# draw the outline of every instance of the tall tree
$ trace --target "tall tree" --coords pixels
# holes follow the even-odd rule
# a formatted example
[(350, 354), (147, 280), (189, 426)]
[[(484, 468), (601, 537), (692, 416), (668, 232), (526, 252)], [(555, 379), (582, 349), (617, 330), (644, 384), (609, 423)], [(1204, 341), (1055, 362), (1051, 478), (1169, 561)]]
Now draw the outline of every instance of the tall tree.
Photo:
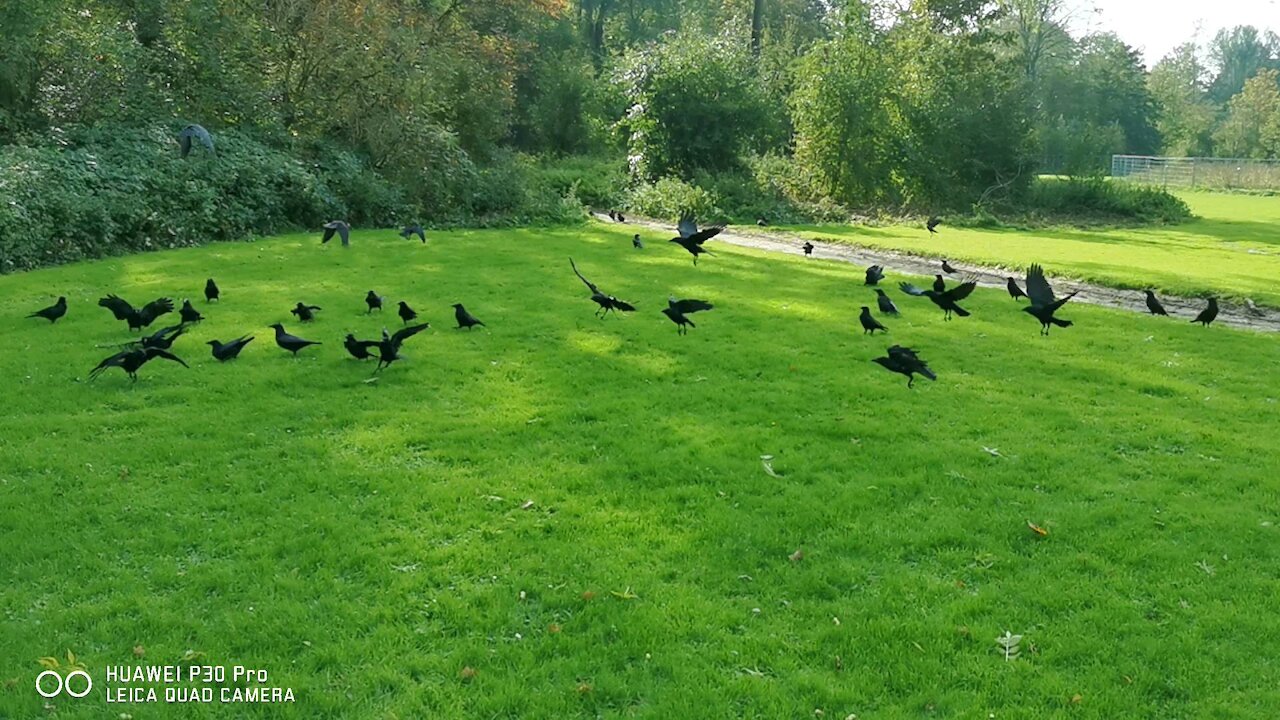
[(1280, 69), (1280, 36), (1270, 32), (1264, 34), (1252, 26), (1238, 26), (1233, 28), (1220, 30), (1210, 44), (1209, 54), (1216, 73), (1209, 90), (1210, 98), (1219, 103), (1224, 103), (1241, 91), (1247, 81), (1262, 69)]
[(1154, 66), (1148, 77), (1148, 87), (1158, 109), (1157, 127), (1162, 139), (1161, 154), (1180, 156), (1198, 156), (1211, 154), (1212, 148), (1212, 131), (1215, 119), (1216, 109), (1208, 97), (1205, 81), (1207, 71), (1198, 58), (1195, 43), (1186, 43), (1176, 48)]
[(1241, 92), (1231, 99), (1228, 108), (1228, 115), (1216, 135), (1217, 145), (1219, 154), (1231, 157), (1270, 158), (1280, 158), (1280, 71), (1263, 69), (1245, 83)]

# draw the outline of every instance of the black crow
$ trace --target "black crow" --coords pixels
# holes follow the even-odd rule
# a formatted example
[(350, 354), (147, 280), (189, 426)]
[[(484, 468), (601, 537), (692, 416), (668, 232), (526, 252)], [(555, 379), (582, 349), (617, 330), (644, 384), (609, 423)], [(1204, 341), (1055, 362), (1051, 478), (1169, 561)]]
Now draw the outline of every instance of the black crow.
[(678, 300), (669, 296), (668, 306), (661, 311), (678, 326), (678, 334), (687, 334), (687, 327), (697, 327), (686, 315), (713, 309), (713, 305), (707, 301), (696, 299), (686, 299)]
[(299, 302), (290, 312), (296, 316), (301, 322), (309, 322), (314, 320), (314, 313), (323, 309), (319, 306), (309, 305)]
[(209, 278), (206, 283), (204, 292), (206, 298), (206, 302), (218, 301), (220, 297), (220, 290), (213, 279)]
[(640, 235), (637, 233), (633, 235), (632, 243), (634, 249), (643, 249), (643, 244)]
[(400, 301), (398, 305), (398, 314), (405, 325), (410, 321), (417, 318), (418, 314), (404, 301)]
[(186, 328), (182, 325), (176, 325), (163, 328), (139, 340), (129, 344), (128, 346), (144, 348), (155, 348), (165, 350), (170, 349), (176, 339), (185, 334)]
[(375, 372), (390, 366), (392, 362), (402, 358), (399, 354), (400, 347), (406, 339), (428, 328), (430, 323), (424, 323), (406, 327), (399, 330), (394, 334), (389, 336), (384, 328), (382, 340), (377, 345), (379, 362)]
[(425, 244), (425, 231), (421, 225), (416, 224), (404, 227), (400, 232), (400, 236), (405, 239), (409, 239), (412, 235), (418, 235), (422, 243)]
[(344, 346), (351, 356), (361, 360), (376, 357), (376, 355), (370, 351), (378, 346), (381, 341), (364, 341), (356, 339), (353, 334), (348, 333), (344, 340)]
[(608, 215), (611, 220), (616, 221), (618, 220), (617, 212), (611, 209), (608, 211)]
[(1050, 326), (1069, 327), (1074, 324), (1070, 321), (1054, 317), (1054, 313), (1079, 292), (1075, 291), (1060, 299), (1056, 298), (1045, 276), (1042, 268), (1037, 264), (1033, 264), (1028, 269), (1025, 282), (1027, 295), (1030, 301), (1030, 305), (1021, 309), (1035, 317), (1040, 321), (1042, 327), (1041, 334), (1048, 335)]
[(365, 301), (367, 305), (367, 315), (375, 309), (381, 311), (383, 308), (383, 297), (379, 296), (375, 291), (369, 290), (366, 296)]
[(868, 306), (862, 306), (859, 320), (864, 330), (864, 334), (869, 333), (873, 335), (876, 330), (880, 330), (887, 333), (887, 328), (873, 317)]
[(281, 323), (277, 323), (269, 326), (267, 326), (275, 330), (275, 339), (278, 346), (290, 352), (296, 357), (297, 353), (306, 347), (313, 345), (320, 345), (320, 342), (306, 340), (287, 333)]
[(1020, 298), (1026, 297), (1026, 293), (1021, 288), (1013, 277), (1007, 277), (1007, 289), (1010, 297), (1016, 301)]
[(1156, 315), (1167, 316), (1168, 313), (1156, 297), (1152, 290), (1145, 290), (1145, 302), (1150, 314)]
[(168, 298), (160, 298), (149, 303), (140, 310), (135, 309), (126, 301), (113, 294), (111, 294), (99, 300), (98, 305), (110, 309), (116, 319), (127, 321), (130, 330), (139, 330), (148, 326), (159, 317), (174, 310), (172, 300)]
[(703, 247), (704, 243), (724, 230), (724, 226), (715, 226), (699, 230), (691, 217), (683, 216), (677, 226), (679, 237), (673, 238), (668, 242), (677, 243), (692, 255), (694, 264), (696, 267), (699, 254), (710, 253)]
[(936, 381), (937, 377), (924, 361), (919, 358), (913, 349), (895, 345), (888, 348), (887, 356), (875, 358), (872, 361), (893, 372), (908, 376), (908, 389), (913, 386), (914, 374), (919, 374)]
[(927, 231), (932, 234), (937, 234), (936, 228), (942, 221), (940, 217), (934, 216), (929, 218), (926, 224)]
[(635, 306), (616, 297), (602, 293), (597, 286), (585, 278), (577, 269), (574, 261), (570, 258), (572, 269), (577, 276), (592, 292), (591, 300), (599, 305), (596, 315), (602, 318), (611, 310), (626, 312), (631, 312), (636, 310)]
[(936, 290), (924, 290), (916, 286), (903, 282), (899, 287), (905, 293), (916, 296), (926, 296), (936, 305), (944, 310), (944, 320), (950, 320), (953, 313), (961, 317), (966, 317), (971, 314), (956, 303), (970, 295), (976, 287), (976, 281), (971, 280), (944, 291), (940, 292)]
[(621, 223), (625, 223), (627, 221), (626, 220), (622, 212), (619, 211), (616, 216), (617, 221)]
[(932, 287), (934, 291), (940, 293), (946, 291), (945, 283), (942, 275), (938, 274), (939, 275), (935, 275), (935, 280)]
[(897, 307), (882, 289), (876, 288), (878, 308), (882, 314), (899, 315), (899, 311)]
[(183, 323), (196, 323), (203, 320), (203, 316), (193, 308), (189, 299), (184, 299), (183, 303), (179, 311), (181, 319)]
[(211, 346), (212, 356), (219, 361), (222, 362), (236, 358), (244, 347), (255, 338), (253, 336), (244, 336), (224, 344), (216, 340), (211, 340), (206, 343)]
[(865, 270), (865, 284), (871, 286), (877, 285), (880, 280), (885, 278), (883, 266), (879, 265), (872, 265)]
[(57, 301), (52, 305), (38, 310), (26, 317), (31, 318), (42, 318), (54, 323), (65, 315), (67, 311), (67, 303), (65, 297), (59, 297)]
[(455, 318), (458, 324), (455, 329), (460, 329), (465, 328), (470, 330), (477, 325), (487, 327), (485, 324), (468, 312), (460, 302), (451, 306), (455, 308)]
[(324, 231), (322, 238), (322, 244), (329, 242), (333, 237), (335, 233), (339, 235), (343, 246), (349, 246), (349, 236), (350, 228), (349, 224), (341, 220), (335, 220), (323, 225)]
[(815, 247), (810, 241), (806, 241), (802, 247), (803, 250), (806, 257), (810, 257)]
[(1219, 312), (1219, 308), (1216, 298), (1210, 297), (1206, 308), (1199, 313), (1191, 322), (1196, 323), (1201, 323), (1204, 327), (1208, 327), (1216, 318)]
[(94, 380), (107, 369), (113, 367), (118, 367), (125, 371), (132, 380), (136, 382), (138, 369), (153, 358), (159, 357), (177, 362), (185, 367), (190, 367), (178, 357), (161, 348), (150, 347), (129, 349), (111, 356), (100, 362), (89, 374), (90, 381)]
[(184, 127), (178, 135), (181, 157), (186, 158), (189, 154), (192, 147), (192, 142), (193, 138), (197, 140), (202, 145), (212, 154), (216, 155), (213, 139), (207, 130), (198, 124), (192, 124)]
[(950, 265), (946, 259), (942, 259), (942, 268), (945, 273), (950, 274), (958, 274), (958, 272), (955, 268)]

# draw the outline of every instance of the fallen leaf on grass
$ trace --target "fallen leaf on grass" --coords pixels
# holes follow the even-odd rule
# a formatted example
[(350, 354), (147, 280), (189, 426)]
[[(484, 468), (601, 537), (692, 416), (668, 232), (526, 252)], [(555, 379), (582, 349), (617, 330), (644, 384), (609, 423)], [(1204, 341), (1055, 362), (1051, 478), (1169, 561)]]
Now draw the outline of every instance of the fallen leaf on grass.
[(145, 654), (145, 650), (143, 646), (139, 644), (140, 645), (135, 645), (132, 651), (134, 656), (138, 658), (142, 658)]
[(531, 509), (536, 503), (532, 500), (528, 500), (520, 506), (520, 509), (525, 510)]
[(794, 563), (798, 562), (803, 559), (804, 553), (802, 549), (798, 549), (789, 556), (790, 562)]
[(463, 681), (469, 681), (476, 677), (477, 673), (475, 669), (469, 666), (466, 666), (460, 671), (459, 676)]
[(995, 457), (1004, 457), (999, 450), (1000, 449), (983, 446), (982, 449), (985, 452)]
[(620, 599), (629, 600), (638, 599), (638, 595), (634, 593), (630, 587), (628, 587), (623, 591), (611, 591), (611, 595)]
[(783, 477), (773, 469), (772, 465), (773, 455), (762, 455), (760, 458), (765, 472), (772, 477), (778, 478)]
[(1028, 519), (1027, 524), (1028, 528), (1032, 530), (1035, 534), (1041, 537), (1047, 536), (1050, 533), (1044, 528), (1035, 524)]

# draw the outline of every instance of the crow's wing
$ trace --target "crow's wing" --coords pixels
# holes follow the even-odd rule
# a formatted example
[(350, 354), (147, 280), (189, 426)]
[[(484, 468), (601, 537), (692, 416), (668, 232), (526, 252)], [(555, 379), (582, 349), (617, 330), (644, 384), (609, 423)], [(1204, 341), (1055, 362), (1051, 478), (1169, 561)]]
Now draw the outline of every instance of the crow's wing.
[(669, 307), (682, 314), (685, 314), (713, 309), (714, 306), (709, 302), (698, 299), (685, 299), (679, 300), (669, 299)]
[(190, 152), (191, 146), (191, 136), (184, 130), (179, 136), (181, 158), (186, 158)]
[(324, 225), (325, 229), (322, 238), (322, 243), (326, 243), (330, 241), (335, 233), (336, 229), (335, 227), (331, 227), (328, 225)]
[(977, 285), (976, 281), (970, 280), (954, 287), (944, 292), (943, 295), (955, 302), (963, 299), (967, 297), (973, 292)]
[(406, 339), (430, 327), (428, 322), (422, 324), (406, 327), (399, 330), (390, 338), (393, 345), (398, 346)]
[(148, 359), (159, 357), (179, 363), (185, 367), (189, 367), (181, 358), (165, 350), (154, 348), (149, 348), (147, 351)]
[(577, 269), (571, 257), (570, 259), (572, 268), (579, 279), (594, 293), (600, 293), (598, 287), (586, 279)]
[(897, 359), (908, 359), (918, 361), (919, 358), (914, 350), (903, 346), (895, 345), (888, 348), (888, 356)]
[(93, 379), (106, 369), (110, 367), (117, 367), (121, 365), (126, 357), (128, 357), (135, 350), (127, 350), (108, 357), (101, 361), (89, 374), (90, 379)]
[(191, 147), (191, 141), (194, 137), (207, 149), (211, 152), (214, 152), (214, 144), (211, 136), (206, 129), (196, 123), (183, 128), (179, 135), (179, 139), (183, 157), (187, 156)]
[(134, 314), (135, 311), (131, 304), (114, 294), (110, 294), (99, 301), (99, 305), (107, 308), (113, 312), (115, 319), (119, 320), (123, 320)]
[(690, 234), (685, 238), (689, 241), (699, 245), (712, 238), (717, 235), (725, 229), (723, 226), (713, 226)]
[(680, 218), (677, 227), (679, 235), (683, 238), (687, 238), (698, 232), (697, 227), (692, 218), (685, 216)]
[(636, 310), (635, 306), (627, 302), (611, 297), (611, 301), (615, 309), (626, 312), (632, 312)]
[(139, 313), (139, 317), (143, 320), (144, 324), (149, 324), (157, 318), (164, 314), (171, 312), (175, 306), (170, 298), (159, 298), (145, 305)]
[(1042, 267), (1037, 264), (1032, 264), (1028, 269), (1026, 277), (1025, 291), (1033, 306), (1041, 307), (1050, 305), (1055, 301), (1055, 295), (1045, 276)]
[(929, 291), (927, 291), (916, 286), (905, 282), (900, 282), (899, 287), (904, 293), (915, 296), (923, 296), (927, 295)]

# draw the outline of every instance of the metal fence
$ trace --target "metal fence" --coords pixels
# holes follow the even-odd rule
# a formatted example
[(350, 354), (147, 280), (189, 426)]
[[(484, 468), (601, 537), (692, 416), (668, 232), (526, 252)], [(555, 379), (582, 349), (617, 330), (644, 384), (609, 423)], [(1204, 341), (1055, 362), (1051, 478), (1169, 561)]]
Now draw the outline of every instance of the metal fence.
[(1280, 160), (1262, 160), (1235, 158), (1190, 158), (1120, 155), (1113, 155), (1111, 173), (1113, 178), (1166, 187), (1225, 189), (1280, 190)]

